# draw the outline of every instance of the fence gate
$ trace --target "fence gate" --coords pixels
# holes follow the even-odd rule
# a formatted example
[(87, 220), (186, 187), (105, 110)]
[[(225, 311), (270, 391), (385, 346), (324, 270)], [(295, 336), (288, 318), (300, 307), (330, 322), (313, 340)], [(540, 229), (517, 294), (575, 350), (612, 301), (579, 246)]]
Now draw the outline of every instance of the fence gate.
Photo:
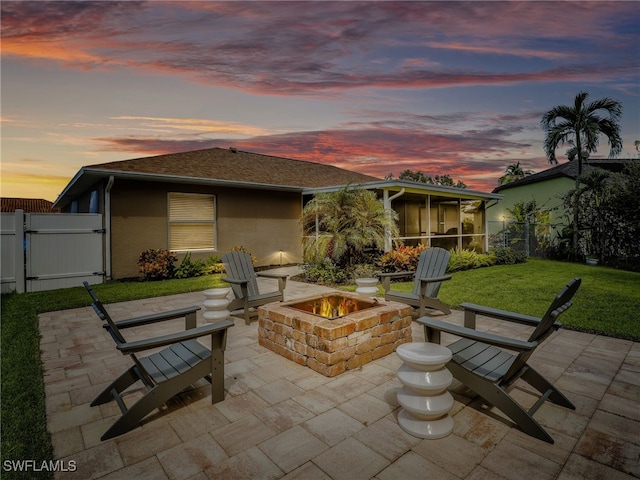
[(25, 223), (26, 291), (31, 292), (78, 286), (85, 280), (92, 284), (102, 282), (104, 273), (102, 214), (42, 214), (32, 213), (25, 215)]

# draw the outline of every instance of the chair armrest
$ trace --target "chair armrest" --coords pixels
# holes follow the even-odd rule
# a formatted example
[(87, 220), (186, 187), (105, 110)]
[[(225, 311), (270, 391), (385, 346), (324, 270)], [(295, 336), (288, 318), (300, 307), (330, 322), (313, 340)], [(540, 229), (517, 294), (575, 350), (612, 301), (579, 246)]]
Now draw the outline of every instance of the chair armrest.
[(186, 330), (185, 331), (137, 341), (122, 343), (118, 343), (117, 348), (124, 354), (129, 354), (141, 351), (178, 343), (187, 340), (201, 337), (223, 331), (235, 324), (232, 320), (226, 320), (213, 324), (209, 324), (199, 327)]
[(286, 279), (290, 276), (288, 274), (269, 272), (256, 272), (256, 276), (259, 276), (271, 278), (282, 278)]
[(388, 278), (395, 277), (402, 277), (411, 276), (415, 275), (415, 271), (404, 271), (402, 272), (380, 272), (376, 274), (379, 277), (390, 277)]
[(537, 346), (538, 342), (528, 342), (479, 331), (449, 323), (429, 317), (422, 317), (417, 320), (418, 323), (423, 325), (425, 329), (425, 341), (437, 340), (439, 344), (440, 332), (449, 333), (461, 337), (520, 352), (534, 350)]
[[(150, 324), (183, 317), (186, 317), (187, 324), (187, 328), (191, 328), (195, 327), (195, 312), (199, 311), (202, 308), (198, 306), (193, 306), (142, 316), (116, 321), (114, 323), (118, 329), (122, 329)], [(192, 321), (189, 322), (190, 315)]]
[(415, 276), (415, 271), (405, 271), (401, 272), (380, 272), (376, 274), (379, 278), (380, 277), (385, 294), (390, 290), (391, 284), (390, 285), (391, 278), (400, 278), (404, 277)]
[(286, 287), (286, 282), (289, 276), (288, 274), (277, 273), (271, 272), (257, 272), (256, 275), (257, 276), (268, 278), (274, 278), (278, 280), (278, 290), (282, 295)]
[(245, 285), (249, 283), (249, 280), (245, 279), (222, 278), (221, 278), (222, 281), (227, 283), (241, 285), (245, 284)]
[(477, 314), (503, 320), (535, 327), (539, 324), (541, 318), (493, 308), (469, 303), (463, 303), (459, 305), (465, 310), (465, 327), (470, 328), (475, 328), (475, 318)]
[(440, 282), (448, 280), (449, 280), (453, 277), (450, 275), (445, 275), (443, 276), (437, 277), (421, 278), (417, 279), (422, 283), (429, 283)]

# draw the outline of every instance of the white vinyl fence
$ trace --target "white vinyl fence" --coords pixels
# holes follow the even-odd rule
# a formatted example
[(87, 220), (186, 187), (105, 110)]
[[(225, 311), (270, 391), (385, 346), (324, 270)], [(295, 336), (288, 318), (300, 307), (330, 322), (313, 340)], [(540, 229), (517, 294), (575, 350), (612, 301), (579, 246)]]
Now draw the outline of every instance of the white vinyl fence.
[(24, 214), (21, 210), (14, 213), (1, 213), (1, 259), (0, 272), (2, 293), (13, 291), (20, 292), (32, 292), (64, 288), (81, 285), (85, 280), (92, 284), (101, 283), (104, 277), (104, 267), (102, 214), (50, 214), (38, 213)]

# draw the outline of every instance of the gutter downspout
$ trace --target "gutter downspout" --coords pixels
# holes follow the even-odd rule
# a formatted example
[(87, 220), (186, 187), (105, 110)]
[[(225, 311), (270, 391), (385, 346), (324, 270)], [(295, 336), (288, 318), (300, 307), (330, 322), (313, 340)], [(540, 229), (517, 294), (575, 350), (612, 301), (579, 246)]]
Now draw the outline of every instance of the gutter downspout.
[[(383, 193), (383, 205), (386, 210), (391, 210), (391, 202), (405, 193), (405, 188), (403, 187), (399, 192), (389, 197), (389, 190), (384, 188)], [(385, 242), (384, 251), (387, 252), (391, 251), (392, 247), (392, 241), (390, 231), (386, 228), (385, 235)]]
[(105, 191), (105, 265), (106, 279), (110, 282), (112, 273), (111, 268), (111, 197), (110, 193), (115, 180), (114, 176), (110, 175)]

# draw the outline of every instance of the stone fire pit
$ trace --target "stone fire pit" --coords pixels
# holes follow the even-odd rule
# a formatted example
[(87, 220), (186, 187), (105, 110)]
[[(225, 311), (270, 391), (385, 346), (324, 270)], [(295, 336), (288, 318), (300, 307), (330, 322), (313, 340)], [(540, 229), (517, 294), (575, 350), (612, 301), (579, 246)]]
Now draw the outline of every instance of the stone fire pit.
[(259, 344), (299, 364), (304, 365), (328, 377), (333, 377), (347, 370), (356, 368), (393, 352), (401, 344), (411, 342), (411, 307), (399, 303), (368, 298), (345, 292), (337, 292), (290, 302), (268, 304), (258, 308), (259, 322), (258, 332)]

